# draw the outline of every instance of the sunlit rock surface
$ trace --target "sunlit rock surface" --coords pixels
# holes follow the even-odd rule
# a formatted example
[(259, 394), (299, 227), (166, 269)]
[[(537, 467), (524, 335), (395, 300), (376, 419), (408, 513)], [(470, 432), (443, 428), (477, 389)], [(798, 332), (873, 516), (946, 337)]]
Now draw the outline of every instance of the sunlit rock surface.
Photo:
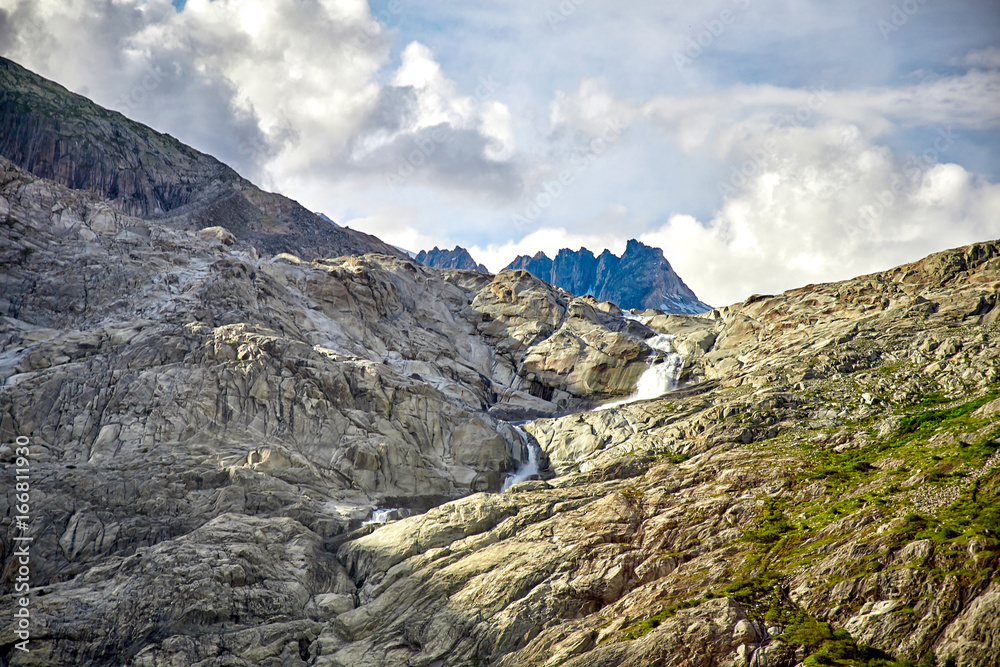
[[(18, 651), (13, 623), (0, 626), (0, 665), (269, 666), (659, 665), (692, 666), (891, 665), (893, 660), (989, 667), (1000, 661), (1000, 472), (999, 245), (985, 241), (867, 277), (756, 297), (697, 317), (624, 311), (610, 303), (571, 295), (520, 269), (497, 274), (428, 268), (392, 252), (339, 256), (273, 243), (244, 217), (246, 192), (183, 220), (140, 207), (142, 187), (116, 202), (39, 177), (0, 159), (0, 462), (13, 469), (15, 435), (31, 439), (31, 652)], [(9, 485), (2, 511), (0, 615), (11, 620), (16, 603), (15, 498)], [(646, 344), (656, 332), (670, 338), (678, 386), (667, 395), (600, 408), (634, 395), (640, 378), (666, 353)], [(500, 491), (536, 446), (538, 474)], [(77, 107), (53, 91), (55, 116)]]

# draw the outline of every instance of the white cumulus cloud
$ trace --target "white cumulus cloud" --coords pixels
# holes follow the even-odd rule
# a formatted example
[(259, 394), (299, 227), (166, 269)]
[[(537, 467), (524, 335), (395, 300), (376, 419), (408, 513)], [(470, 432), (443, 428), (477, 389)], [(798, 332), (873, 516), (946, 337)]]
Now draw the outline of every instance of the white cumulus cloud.
[(702, 299), (714, 305), (728, 305), (755, 293), (776, 293), (805, 284), (843, 279), (889, 268), (946, 248), (1000, 237), (1000, 185), (977, 178), (958, 164), (926, 162), (920, 157), (903, 160), (884, 147), (862, 140), (856, 126), (775, 130), (761, 145), (769, 148), (744, 178), (723, 182), (730, 189), (720, 209), (708, 220), (700, 221), (689, 215), (675, 214), (664, 225), (639, 237), (644, 242), (665, 248), (675, 268)]

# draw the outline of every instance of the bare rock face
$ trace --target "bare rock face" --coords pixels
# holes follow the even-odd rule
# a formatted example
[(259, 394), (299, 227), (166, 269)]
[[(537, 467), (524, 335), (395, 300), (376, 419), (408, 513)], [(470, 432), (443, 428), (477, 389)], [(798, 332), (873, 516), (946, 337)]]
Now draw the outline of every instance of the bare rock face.
[[(339, 667), (575, 665), (786, 667), (815, 664), (995, 666), (1000, 660), (1000, 410), (1000, 243), (978, 243), (870, 276), (750, 299), (702, 316), (622, 312), (613, 304), (571, 294), (517, 268), (490, 277), (476, 271), (430, 269), (399, 255), (371, 254), (319, 259), (258, 248), (226, 224), (261, 195), (218, 199), (210, 219), (129, 215), (114, 202), (37, 177), (0, 158), (0, 464), (30, 467), (30, 652), (20, 651), (15, 624), (0, 625), (0, 665)], [(670, 335), (683, 359), (679, 389), (657, 398), (590, 410), (596, 404), (631, 393), (652, 352), (645, 342), (654, 331)], [(15, 618), (20, 500), (9, 490), (0, 502), (0, 616)], [(28, 455), (18, 454), (14, 437), (28, 438)]]
[[(951, 251), (898, 270), (736, 305), (705, 319), (649, 316), (649, 324), (675, 335), (695, 353), (690, 377), (715, 376), (657, 400), (532, 422), (526, 426), (560, 476), (545, 482), (526, 482), (501, 495), (479, 494), (377, 530), (340, 546), (338, 558), (359, 588), (359, 604), (318, 637), (309, 652), (316, 665), (496, 664), (635, 665), (797, 665), (812, 654), (819, 665), (833, 655), (860, 665), (891, 657), (984, 666), (996, 663), (1000, 609), (995, 596), (996, 495), (1000, 492), (1000, 423), (992, 410), (1000, 362), (993, 315), (1000, 278), (1000, 245), (989, 243)], [(528, 278), (511, 272), (506, 287), (484, 295), (500, 309), (517, 295), (542, 317), (556, 312)], [(920, 470), (938, 471), (918, 489), (903, 482)], [(813, 361), (808, 377), (800, 377), (799, 360)], [(927, 408), (931, 388), (943, 392)], [(526, 329), (515, 340), (529, 340), (535, 330)]]
[(563, 249), (551, 260), (541, 251), (532, 257), (518, 256), (506, 269), (525, 269), (536, 276), (574, 294), (582, 295), (589, 294), (602, 301), (610, 301), (625, 309), (655, 309), (674, 314), (700, 314), (712, 309), (703, 303), (675, 272), (660, 249), (647, 246), (634, 239), (628, 241), (626, 250), (620, 258), (606, 250), (598, 257), (585, 248), (578, 251)]
[(268, 255), (289, 252), (309, 259), (372, 252), (401, 256), (400, 252), (374, 237), (332, 225), (286, 197), (261, 191), (226, 165), (142, 124), (127, 119), (28, 71), (9, 60), (0, 58), (0, 154), (25, 170), (71, 188), (97, 193), (131, 216), (162, 219), (163, 224), (177, 229), (192, 230), (223, 225), (242, 245)]
[(988, 589), (964, 607), (937, 642), (938, 653), (948, 656), (955, 656), (958, 664), (985, 664), (984, 659), (1000, 655), (1000, 624), (997, 619), (997, 614), (1000, 609), (1000, 586), (994, 581)]
[(471, 305), (483, 320), (477, 327), (482, 334), (498, 341), (497, 348), (511, 354), (520, 361), (521, 372), (531, 384), (530, 392), (559, 405), (568, 405), (575, 399), (624, 395), (631, 391), (645, 368), (649, 349), (641, 339), (629, 334), (627, 323), (621, 319), (620, 311), (608, 304), (602, 312), (600, 304), (590, 297), (576, 298), (543, 282), (525, 270), (501, 271), (487, 289), (480, 291)]
[(478, 271), (485, 274), (490, 274), (489, 270), (482, 264), (477, 264), (468, 251), (457, 245), (453, 250), (441, 249), (436, 247), (429, 251), (422, 250), (417, 254), (416, 259), (427, 266), (440, 269), (452, 269), (474, 271)]
[[(32, 653), (17, 652), (12, 626), (0, 632), (6, 664), (257, 665), (760, 665), (793, 667), (810, 656), (838, 655), (861, 664), (881, 656), (989, 667), (996, 663), (1000, 616), (995, 587), (1000, 481), (997, 400), (1000, 363), (995, 316), (1000, 275), (1000, 245), (980, 243), (874, 276), (749, 300), (702, 317), (642, 313), (626, 318), (614, 305), (568, 294), (516, 269), (490, 278), (477, 272), (432, 270), (406, 259), (377, 255), (310, 261), (288, 254), (262, 259), (225, 242), (225, 231), (183, 231), (126, 215), (95, 196), (71, 191), (2, 163), (0, 210), (4, 229), (0, 419), (4, 443), (27, 433), (32, 443)], [(661, 398), (587, 412), (580, 409), (630, 391), (650, 352), (642, 340), (654, 330), (670, 334), (685, 357), (681, 388)], [(502, 479), (524, 461), (524, 445), (536, 446), (544, 475), (499, 492)], [(8, 529), (2, 543), (7, 591), (13, 583), (14, 544)], [(528, 442), (497, 416), (541, 417), (523, 425)], [(361, 524), (377, 508), (390, 508), (388, 524)], [(15, 449), (5, 443), (0, 460), (11, 466)], [(14, 613), (7, 595), (0, 613)]]
[[(192, 628), (260, 627), (277, 618), (302, 619), (291, 626), (305, 640), (318, 635), (313, 618), (356, 606), (354, 581), (337, 574), (332, 548), (380, 506), (418, 512), (476, 491), (496, 492), (525, 455), (522, 437), (494, 414), (552, 414), (633, 388), (626, 378), (610, 388), (581, 383), (571, 368), (537, 377), (527, 361), (541, 344), (561, 359), (617, 365), (625, 378), (636, 377), (648, 351), (638, 338), (627, 346), (613, 329), (629, 326), (621, 317), (535, 281), (519, 308), (497, 301), (512, 279), (433, 271), (407, 259), (376, 254), (308, 262), (287, 253), (264, 259), (242, 247), (222, 225), (189, 232), (127, 215), (95, 195), (72, 191), (0, 161), (0, 208), (5, 238), (0, 309), (0, 431), (5, 444), (28, 433), (35, 498), (32, 585), (51, 596), (34, 613), (54, 639), (24, 664), (90, 664), (128, 654), (138, 665), (203, 658), (227, 645), (249, 658), (262, 635), (253, 632), (234, 644), (179, 640)], [(275, 540), (310, 544), (293, 562), (319, 568), (312, 584), (281, 569), (282, 552), (228, 551), (238, 532), (283, 531)], [(618, 341), (614, 350), (579, 346), (580, 337), (548, 340), (561, 332), (582, 332), (596, 341)], [(290, 597), (271, 588), (274, 577), (298, 579), (305, 586)], [(218, 578), (218, 585), (251, 594), (236, 598), (182, 578)], [(185, 605), (173, 605), (168, 598), (200, 591)], [(14, 546), (9, 533), (1, 552), (10, 565)], [(13, 462), (14, 448), (4, 444), (0, 460)], [(79, 609), (81, 616), (62, 616), (67, 605)], [(148, 569), (163, 566), (166, 579)]]
[[(73, 580), (73, 587), (54, 587), (38, 599), (34, 610), (46, 625), (38, 630), (56, 633), (61, 638), (35, 645), (29, 653), (11, 656), (13, 664), (36, 665), (90, 664), (104, 658), (136, 665), (160, 665), (179, 660), (195, 665), (227, 652), (239, 652), (251, 659), (254, 655), (302, 665), (297, 642), (308, 642), (322, 629), (322, 624), (300, 613), (310, 602), (317, 612), (337, 598), (350, 605), (354, 586), (344, 570), (324, 548), (320, 537), (292, 519), (221, 514), (201, 527), (177, 539), (138, 549), (127, 557), (113, 557)], [(235, 623), (247, 626), (245, 631), (224, 634), (219, 632)], [(197, 639), (188, 634), (196, 627), (201, 635), (216, 632), (211, 640)], [(155, 637), (164, 633), (173, 638), (160, 644)], [(71, 618), (64, 612), (75, 609)]]

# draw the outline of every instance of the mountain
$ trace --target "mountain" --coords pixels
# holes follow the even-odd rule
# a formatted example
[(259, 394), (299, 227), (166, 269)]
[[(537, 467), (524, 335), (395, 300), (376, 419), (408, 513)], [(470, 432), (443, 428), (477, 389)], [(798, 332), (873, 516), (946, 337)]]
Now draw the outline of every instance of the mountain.
[(157, 219), (176, 229), (194, 230), (221, 225), (233, 234), (237, 243), (265, 254), (292, 253), (308, 259), (375, 252), (398, 256), (398, 251), (374, 237), (330, 224), (286, 197), (261, 190), (216, 159), (118, 113), (101, 108), (89, 100), (35, 74), (9, 60), (0, 57), (0, 155), (29, 172), (71, 188), (92, 191), (112, 201), (127, 214), (148, 219)]
[(335, 227), (341, 227), (337, 223), (326, 215), (322, 213), (317, 213), (316, 215), (331, 225)]
[(532, 257), (520, 255), (506, 267), (524, 269), (550, 283), (575, 294), (591, 294), (601, 301), (610, 301), (625, 309), (656, 309), (675, 314), (696, 314), (708, 311), (712, 308), (701, 301), (674, 271), (660, 249), (647, 246), (633, 239), (628, 241), (625, 252), (619, 257), (606, 250), (598, 257), (585, 248), (578, 251), (561, 249), (553, 261), (541, 251)]
[(441, 269), (454, 269), (478, 271), (485, 274), (490, 274), (489, 270), (482, 264), (477, 264), (469, 252), (465, 249), (457, 245), (453, 250), (442, 250), (436, 247), (429, 251), (420, 250), (416, 257), (418, 261), (429, 267)]
[[(974, 243), (868, 276), (755, 297), (702, 315), (628, 316), (612, 304), (552, 286), (525, 270), (441, 272), (402, 256), (375, 253), (305, 261), (291, 254), (263, 255), (219, 226), (191, 230), (169, 215), (125, 213), (120, 199), (37, 176), (0, 157), (0, 451), (8, 492), (0, 496), (0, 617), (1, 666), (192, 665), (350, 667), (568, 665), (646, 667), (997, 665), (1000, 654), (1000, 242)], [(680, 385), (665, 396), (636, 401), (636, 389), (665, 368)], [(69, 144), (68, 164), (95, 148)]]

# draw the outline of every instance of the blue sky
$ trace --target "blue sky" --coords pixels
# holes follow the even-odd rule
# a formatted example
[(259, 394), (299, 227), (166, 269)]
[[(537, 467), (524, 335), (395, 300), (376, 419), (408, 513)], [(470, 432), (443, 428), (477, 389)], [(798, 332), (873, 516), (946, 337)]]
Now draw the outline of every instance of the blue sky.
[(78, 92), (217, 156), (266, 188), (281, 191), (317, 211), (412, 250), (461, 244), (495, 271), (518, 254), (563, 247), (622, 250), (628, 237), (659, 246), (701, 298), (718, 305), (762, 293), (879, 270), (960, 244), (1000, 236), (1000, 8), (995, 1), (719, 0), (700, 3), (493, 0), (489, 1), (381, 0), (128, 0), (97, 4), (79, 0), (0, 0), (0, 52)]

